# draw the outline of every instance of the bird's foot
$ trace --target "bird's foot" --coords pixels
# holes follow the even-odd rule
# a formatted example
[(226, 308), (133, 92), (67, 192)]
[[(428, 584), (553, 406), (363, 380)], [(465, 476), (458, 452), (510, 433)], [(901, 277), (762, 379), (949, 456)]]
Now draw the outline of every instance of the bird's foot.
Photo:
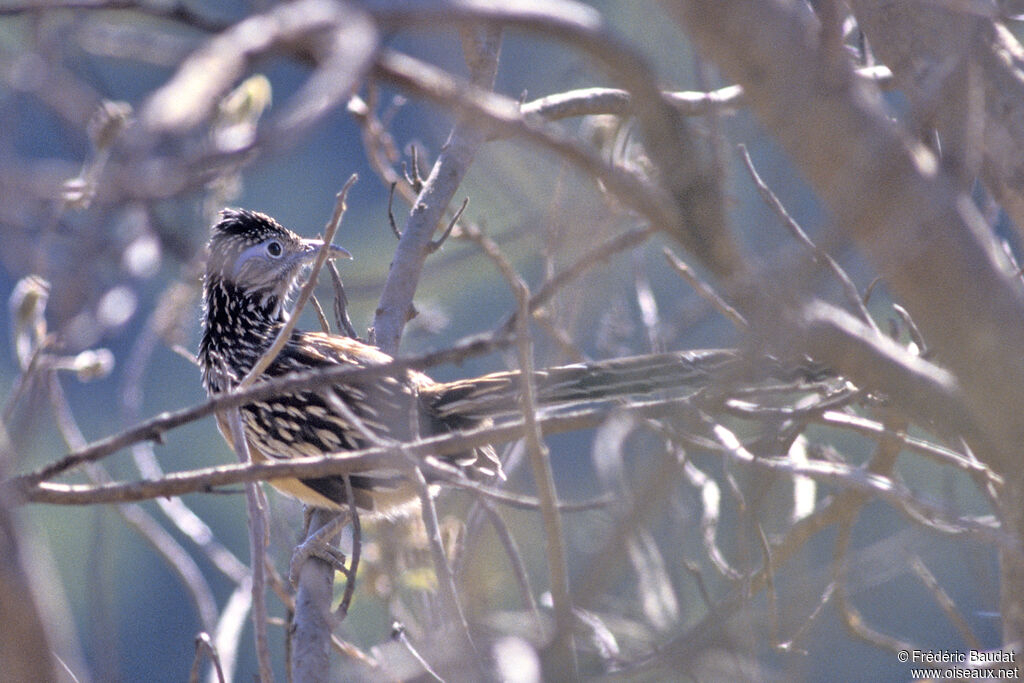
[(345, 564), (346, 556), (341, 550), (332, 543), (333, 538), (348, 521), (348, 516), (343, 514), (334, 518), (307, 538), (295, 548), (289, 564), (289, 579), (293, 587), (297, 587), (300, 571), (304, 563), (311, 558), (316, 558), (328, 564), (335, 570), (348, 576), (348, 570)]

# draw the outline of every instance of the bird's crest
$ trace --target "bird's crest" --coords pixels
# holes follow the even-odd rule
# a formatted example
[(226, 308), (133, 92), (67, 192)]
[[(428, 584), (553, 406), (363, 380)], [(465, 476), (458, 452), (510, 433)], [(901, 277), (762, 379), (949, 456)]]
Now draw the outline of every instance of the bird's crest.
[(239, 208), (226, 208), (220, 211), (220, 219), (213, 227), (213, 239), (220, 237), (228, 237), (239, 238), (252, 243), (257, 243), (274, 236), (299, 240), (298, 236), (278, 223), (275, 219), (263, 213)]

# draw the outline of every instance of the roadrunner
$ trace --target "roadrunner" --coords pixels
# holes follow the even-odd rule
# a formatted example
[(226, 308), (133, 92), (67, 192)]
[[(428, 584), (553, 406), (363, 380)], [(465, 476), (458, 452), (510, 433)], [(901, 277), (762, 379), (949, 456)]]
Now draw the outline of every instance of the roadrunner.
[[(403, 441), (479, 426), (496, 416), (518, 409), (519, 372), (498, 372), (467, 380), (439, 383), (418, 371), (404, 370), (251, 402), (239, 409), (252, 458), (257, 461), (322, 455), (370, 447), (368, 432), (383, 439)], [(301, 273), (324, 248), (330, 257), (349, 256), (343, 248), (302, 238), (262, 213), (227, 208), (213, 227), (204, 282), (204, 310), (199, 358), (204, 386), (210, 396), (234, 389), (272, 344), (287, 319), (286, 302)], [(606, 399), (707, 382), (708, 376), (737, 358), (730, 351), (697, 351), (652, 355), (551, 368), (535, 373), (539, 405), (550, 406)], [(392, 357), (358, 340), (326, 333), (295, 331), (257, 382), (295, 372), (343, 365), (356, 367), (382, 365)], [(349, 475), (356, 506), (367, 513), (397, 515), (417, 500), (416, 489), (396, 471), (376, 469)], [(342, 475), (295, 480), (273, 480), (272, 486), (312, 506), (346, 510), (348, 497)], [(505, 478), (494, 448), (487, 446), (445, 459), (474, 479)], [(218, 424), (229, 444), (232, 436), (226, 424)]]

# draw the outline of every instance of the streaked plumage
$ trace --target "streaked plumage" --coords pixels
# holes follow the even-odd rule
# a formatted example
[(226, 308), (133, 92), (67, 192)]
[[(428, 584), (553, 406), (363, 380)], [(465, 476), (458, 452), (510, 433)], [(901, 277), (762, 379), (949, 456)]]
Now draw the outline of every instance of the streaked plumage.
[[(497, 415), (516, 410), (519, 387), (518, 373), (503, 372), (447, 383), (436, 383), (423, 373), (409, 370), (397, 376), (383, 375), (315, 391), (303, 391), (249, 404), (240, 409), (246, 435), (254, 459), (302, 457), (369, 447), (363, 434), (345, 418), (341, 402), (374, 434), (400, 441), (474, 426)], [(204, 388), (212, 395), (235, 387), (273, 342), (286, 319), (285, 303), (303, 267), (324, 247), (348, 255), (338, 247), (300, 238), (264, 214), (231, 208), (222, 212), (219, 222), (213, 226), (204, 285), (203, 333), (199, 353)], [(553, 368), (537, 372), (538, 400), (543, 404), (571, 403), (653, 391), (703, 381), (712, 370), (735, 359), (729, 351), (704, 351), (619, 359)], [(390, 356), (353, 338), (297, 330), (263, 374), (266, 379), (292, 372), (341, 365), (368, 366), (388, 363)], [(350, 476), (358, 507), (371, 513), (396, 514), (416, 499), (413, 487), (395, 472), (373, 470)], [(304, 480), (274, 480), (273, 486), (313, 506), (337, 508), (347, 505), (342, 477), (323, 477)], [(474, 478), (503, 477), (501, 463), (489, 445), (448, 459)], [(230, 443), (230, 431), (219, 426)]]

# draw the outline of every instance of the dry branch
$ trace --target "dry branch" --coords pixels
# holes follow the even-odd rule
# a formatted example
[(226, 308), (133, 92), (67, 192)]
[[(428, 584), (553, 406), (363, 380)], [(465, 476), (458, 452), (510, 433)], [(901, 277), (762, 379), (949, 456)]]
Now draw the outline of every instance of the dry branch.
[[(374, 321), (374, 340), (381, 349), (392, 354), (396, 353), (404, 326), (411, 317), (413, 297), (425, 259), (430, 253), (433, 236), (450, 202), (486, 136), (473, 118), (466, 118), (456, 123), (417, 197), (400, 237), (378, 305)], [(477, 29), (466, 29), (463, 40), (466, 53), (472, 56), (470, 84), (484, 93), (493, 86), (497, 71), (501, 40), (500, 30), (490, 29), (477, 35)], [(380, 68), (381, 56), (378, 60), (378, 74)]]
[(1024, 295), (1011, 280), (988, 227), (968, 197), (959, 193), (953, 180), (937, 169), (934, 158), (890, 121), (885, 110), (844, 59), (828, 52), (818, 40), (816, 23), (808, 11), (774, 4), (732, 0), (718, 3), (668, 2), (663, 3), (689, 30), (699, 48), (727, 74), (744, 86), (754, 111), (788, 151), (841, 227), (861, 246), (908, 308), (929, 342), (960, 382), (969, 415), (985, 430), (993, 456), (1008, 467), (1024, 438), (1024, 426), (1016, 408), (1022, 403), (1024, 339), (1017, 331), (1024, 328)]

